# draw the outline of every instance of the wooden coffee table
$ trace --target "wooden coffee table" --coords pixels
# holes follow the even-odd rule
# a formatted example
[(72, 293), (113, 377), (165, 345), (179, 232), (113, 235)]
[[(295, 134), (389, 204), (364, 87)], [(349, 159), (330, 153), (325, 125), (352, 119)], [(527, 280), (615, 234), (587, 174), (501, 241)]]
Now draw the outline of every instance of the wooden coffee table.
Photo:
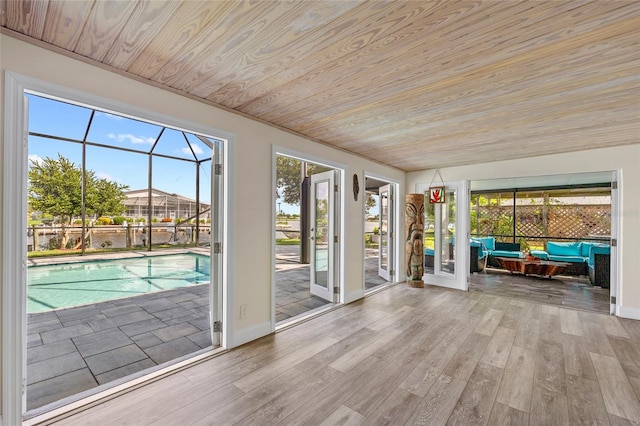
[(504, 258), (498, 257), (497, 259), (501, 266), (512, 273), (517, 272), (525, 275), (534, 275), (551, 277), (560, 274), (566, 270), (571, 265), (568, 263), (543, 260), (529, 260), (517, 258)]

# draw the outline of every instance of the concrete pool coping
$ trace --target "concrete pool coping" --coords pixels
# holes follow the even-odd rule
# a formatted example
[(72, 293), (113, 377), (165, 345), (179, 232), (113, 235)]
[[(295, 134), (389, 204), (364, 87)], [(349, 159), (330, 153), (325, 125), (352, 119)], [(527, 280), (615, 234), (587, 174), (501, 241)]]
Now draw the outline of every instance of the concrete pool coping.
[(93, 261), (112, 260), (128, 259), (150, 257), (180, 254), (191, 254), (210, 255), (210, 248), (197, 248), (166, 249), (162, 249), (153, 251), (127, 251), (107, 253), (94, 253), (81, 256), (77, 254), (65, 256), (41, 257), (28, 258), (27, 262), (27, 266), (46, 266), (58, 264), (69, 264)]

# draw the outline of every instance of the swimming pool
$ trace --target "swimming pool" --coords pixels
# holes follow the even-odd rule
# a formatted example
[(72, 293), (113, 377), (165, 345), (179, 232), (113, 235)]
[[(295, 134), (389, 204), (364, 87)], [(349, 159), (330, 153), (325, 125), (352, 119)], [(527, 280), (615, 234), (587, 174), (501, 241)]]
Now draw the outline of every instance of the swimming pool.
[(193, 254), (177, 254), (110, 260), (102, 260), (77, 263), (28, 267), (27, 312), (32, 313), (93, 303), (200, 284), (209, 283), (210, 265), (210, 257)]

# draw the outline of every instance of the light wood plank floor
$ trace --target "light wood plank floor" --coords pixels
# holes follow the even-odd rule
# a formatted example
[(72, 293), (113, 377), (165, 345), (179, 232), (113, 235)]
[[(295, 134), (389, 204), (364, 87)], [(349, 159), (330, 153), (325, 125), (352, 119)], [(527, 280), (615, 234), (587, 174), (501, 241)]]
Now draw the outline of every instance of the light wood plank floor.
[(269, 425), (408, 424), (439, 425), (450, 424), (579, 425), (586, 424), (637, 425), (640, 420), (640, 322), (589, 312), (489, 295), (436, 288), (414, 289), (400, 284), (291, 328), (243, 346), (63, 420), (61, 425)]
[(583, 310), (608, 314), (610, 309), (609, 299), (610, 293), (609, 289), (591, 285), (587, 276), (564, 276), (560, 275), (549, 278), (535, 276), (525, 276), (518, 274), (512, 274), (502, 269), (492, 268), (485, 268), (484, 272), (470, 274), (470, 291), (513, 298), (530, 302), (561, 306)]

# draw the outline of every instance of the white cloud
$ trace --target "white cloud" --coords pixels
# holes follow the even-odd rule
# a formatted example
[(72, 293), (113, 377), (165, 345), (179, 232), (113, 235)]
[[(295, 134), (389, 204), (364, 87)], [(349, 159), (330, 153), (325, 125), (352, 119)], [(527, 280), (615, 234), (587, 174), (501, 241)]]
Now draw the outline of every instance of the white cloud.
[(155, 142), (155, 138), (151, 137), (143, 137), (137, 136), (130, 134), (120, 134), (116, 135), (112, 133), (108, 133), (108, 138), (113, 139), (119, 142), (128, 141), (133, 144), (147, 144), (151, 145)]
[(110, 175), (108, 173), (102, 172), (97, 172), (96, 175), (97, 178), (101, 179), (105, 179), (110, 181), (114, 181), (114, 178)]
[(106, 117), (110, 119), (117, 120), (123, 120), (124, 118), (125, 117), (114, 115), (109, 113), (101, 112), (97, 112), (97, 115), (101, 115)]
[(35, 154), (33, 154), (28, 156), (29, 161), (29, 165), (34, 164), (32, 163), (38, 164), (42, 164), (43, 160), (41, 157)]
[[(192, 148), (194, 153), (197, 154), (201, 154), (204, 152), (200, 146), (196, 144), (192, 144), (190, 143), (191, 148)], [(187, 147), (181, 149), (182, 153), (187, 154), (191, 154), (191, 150)]]

